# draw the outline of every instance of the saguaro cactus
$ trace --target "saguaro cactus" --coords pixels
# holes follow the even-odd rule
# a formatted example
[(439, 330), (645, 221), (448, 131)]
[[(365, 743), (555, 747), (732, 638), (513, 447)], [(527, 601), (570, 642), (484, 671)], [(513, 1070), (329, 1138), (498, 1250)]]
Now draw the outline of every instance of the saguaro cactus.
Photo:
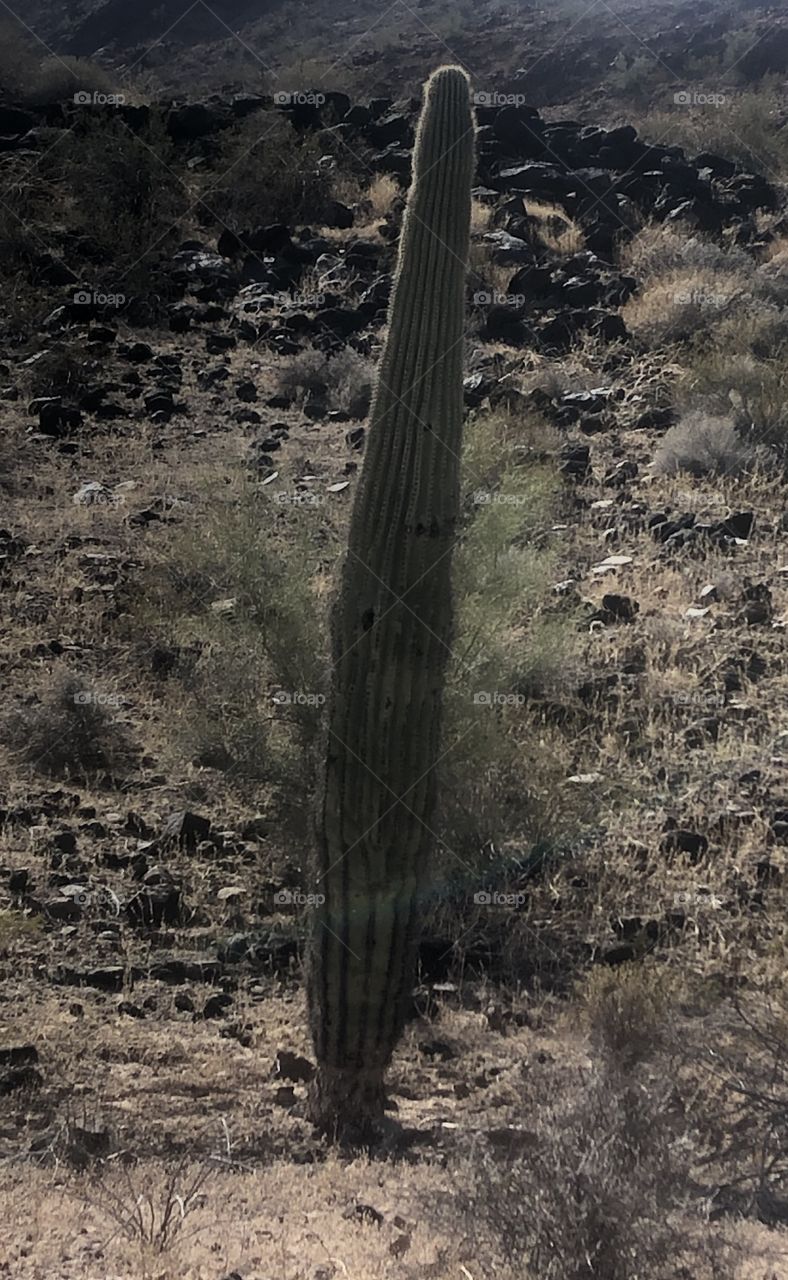
[(352, 515), (348, 549), (333, 618), (334, 673), (318, 844), (318, 892), (325, 899), (313, 912), (309, 977), (310, 1019), (318, 1066), (310, 1097), (313, 1120), (333, 1135), (373, 1132), (383, 1118), (383, 1075), (404, 1024), (415, 972), (419, 912), (427, 883), (444, 678), (452, 632), (450, 565), (459, 512), (464, 296), (474, 155), (474, 128), (467, 75), (457, 67), (442, 67), (428, 80), (414, 151), (412, 184), (404, 217), (388, 332), (371, 413), (366, 456)]

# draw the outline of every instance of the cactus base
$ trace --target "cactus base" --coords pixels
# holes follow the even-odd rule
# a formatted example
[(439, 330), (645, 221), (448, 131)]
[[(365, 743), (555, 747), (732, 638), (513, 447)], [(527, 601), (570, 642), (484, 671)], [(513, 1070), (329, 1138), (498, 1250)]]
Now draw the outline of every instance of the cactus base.
[(384, 1106), (383, 1069), (360, 1072), (356, 1068), (348, 1069), (320, 1065), (310, 1088), (309, 1099), (309, 1112), (311, 1121), (333, 1141), (363, 1143), (379, 1138), (385, 1125)]

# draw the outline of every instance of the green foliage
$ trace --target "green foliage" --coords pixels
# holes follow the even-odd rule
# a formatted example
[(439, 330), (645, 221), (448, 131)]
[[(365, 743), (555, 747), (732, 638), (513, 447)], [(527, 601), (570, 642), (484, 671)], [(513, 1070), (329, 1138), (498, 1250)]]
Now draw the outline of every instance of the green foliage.
[[(240, 785), (265, 781), (280, 790), (283, 799), (302, 806), (303, 787), (313, 780), (309, 766), (316, 735), (325, 680), (325, 611), (320, 592), (321, 578), (336, 553), (337, 537), (323, 508), (304, 502), (282, 504), (272, 492), (238, 478), (229, 486), (204, 495), (200, 524), (180, 532), (149, 584), (142, 615), (147, 628), (159, 633), (177, 652), (171, 718), (179, 748), (197, 763), (219, 769)], [(281, 691), (292, 696), (289, 702), (274, 699)]]
[(534, 760), (530, 746), (537, 731), (535, 701), (555, 690), (571, 665), (577, 636), (569, 617), (544, 611), (556, 565), (546, 534), (558, 500), (558, 478), (549, 430), (538, 421), (526, 422), (500, 414), (477, 418), (467, 429), (463, 456), (464, 528), (454, 559), (455, 633), (448, 673), (442, 757), (439, 769), (439, 829), (451, 854), (447, 868), (460, 857), (466, 870), (484, 870), (484, 851), (493, 845), (515, 847), (519, 854), (554, 834), (552, 806), (546, 798), (555, 792), (555, 780), (549, 781), (551, 760)]

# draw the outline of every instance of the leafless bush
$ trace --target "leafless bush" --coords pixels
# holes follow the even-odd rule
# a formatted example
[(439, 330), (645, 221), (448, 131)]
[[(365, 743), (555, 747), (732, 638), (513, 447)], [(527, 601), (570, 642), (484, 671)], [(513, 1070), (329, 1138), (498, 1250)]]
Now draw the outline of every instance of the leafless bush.
[(374, 377), (374, 366), (359, 353), (348, 346), (331, 355), (310, 346), (288, 361), (279, 371), (279, 385), (282, 391), (298, 399), (305, 400), (311, 398), (325, 400), (328, 407), (344, 410), (352, 418), (362, 419), (369, 413)]
[(659, 474), (673, 475), (683, 471), (697, 477), (708, 475), (738, 475), (752, 467), (756, 460), (756, 451), (743, 440), (731, 419), (716, 416), (698, 410), (686, 414), (662, 439), (654, 457), (653, 468)]
[(594, 1057), (590, 1065), (572, 1068), (550, 1063), (539, 1070), (524, 1067), (522, 1155), (503, 1161), (476, 1149), (470, 1163), (471, 1190), (461, 1207), (468, 1223), (468, 1239), (475, 1242), (474, 1257), (485, 1259), (491, 1276), (510, 1266), (512, 1274), (540, 1280), (728, 1280), (733, 1273), (733, 1252), (722, 1231), (708, 1231), (708, 1202), (693, 1184), (691, 1172), (692, 1142), (683, 1101), (665, 1053), (668, 1008), (658, 987), (640, 969), (623, 974), (607, 973), (590, 983), (584, 1005)]
[(7, 715), (2, 726), (2, 736), (8, 746), (26, 762), (45, 772), (58, 776), (68, 776), (80, 771), (119, 770), (128, 765), (133, 753), (125, 728), (113, 717), (110, 703), (87, 682), (71, 674), (57, 676), (52, 687), (43, 697), (32, 696), (26, 706), (16, 708)]

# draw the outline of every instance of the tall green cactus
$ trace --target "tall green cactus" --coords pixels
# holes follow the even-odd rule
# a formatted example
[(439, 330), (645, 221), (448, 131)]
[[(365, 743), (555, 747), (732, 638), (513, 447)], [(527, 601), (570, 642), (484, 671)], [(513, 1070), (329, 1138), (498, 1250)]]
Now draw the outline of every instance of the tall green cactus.
[(321, 821), (318, 836), (318, 889), (324, 900), (313, 913), (308, 989), (311, 1027), (318, 1065), (310, 1102), (313, 1120), (334, 1136), (374, 1132), (383, 1117), (383, 1075), (403, 1028), (415, 974), (419, 911), (427, 884), (444, 679), (452, 626), (450, 562), (459, 517), (459, 456), (461, 444), (464, 297), (474, 156), (474, 128), (467, 75), (457, 67), (442, 67), (427, 82), (413, 159), (413, 178), (404, 219), (386, 341), (370, 421), (367, 452), (352, 515), (347, 556), (333, 619), (334, 684), (330, 709)]

